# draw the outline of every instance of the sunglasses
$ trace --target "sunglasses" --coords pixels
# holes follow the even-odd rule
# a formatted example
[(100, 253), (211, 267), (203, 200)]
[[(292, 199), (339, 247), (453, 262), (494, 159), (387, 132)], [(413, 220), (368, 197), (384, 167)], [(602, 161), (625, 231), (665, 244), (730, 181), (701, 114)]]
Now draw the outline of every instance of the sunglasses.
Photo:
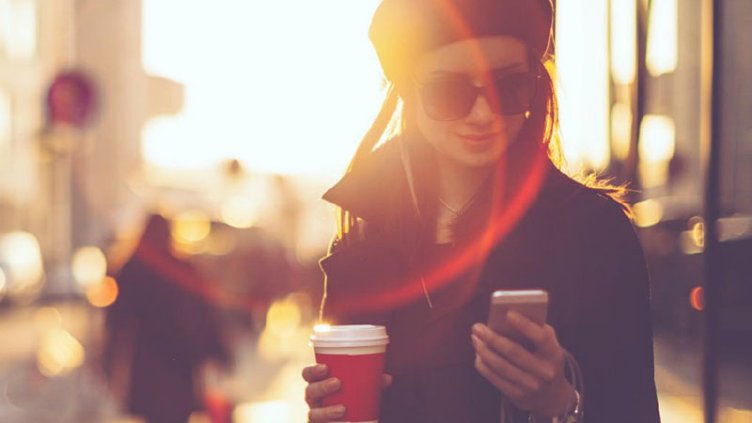
[(536, 94), (538, 81), (541, 77), (539, 73), (531, 71), (500, 74), (491, 74), (486, 85), (479, 87), (474, 84), (470, 77), (461, 75), (444, 77), (417, 83), (418, 92), (425, 112), (430, 118), (439, 121), (448, 121), (460, 119), (468, 115), (472, 109), (479, 95), (483, 94), (494, 112), (501, 115), (514, 115), (523, 113), (529, 110), (530, 105)]

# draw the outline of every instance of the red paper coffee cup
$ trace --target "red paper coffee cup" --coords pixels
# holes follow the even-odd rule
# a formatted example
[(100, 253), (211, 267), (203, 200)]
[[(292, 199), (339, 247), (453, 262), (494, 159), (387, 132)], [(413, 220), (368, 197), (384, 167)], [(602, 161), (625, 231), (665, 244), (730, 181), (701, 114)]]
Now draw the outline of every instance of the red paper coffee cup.
[(324, 398), (324, 406), (343, 404), (346, 410), (341, 422), (356, 423), (378, 423), (385, 354), (388, 338), (385, 327), (372, 325), (335, 325), (316, 327), (310, 340), (314, 348), (317, 363), (328, 365), (329, 377), (335, 377), (341, 380), (341, 386), (338, 392)]

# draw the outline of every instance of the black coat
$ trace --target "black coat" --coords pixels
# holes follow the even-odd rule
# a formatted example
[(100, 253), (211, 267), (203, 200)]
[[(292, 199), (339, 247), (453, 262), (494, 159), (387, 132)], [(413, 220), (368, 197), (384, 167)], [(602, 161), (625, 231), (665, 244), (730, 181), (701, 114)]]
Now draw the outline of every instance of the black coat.
[[(355, 241), (335, 243), (329, 255), (320, 262), (328, 280), (325, 289), (325, 318), (335, 323), (366, 323), (385, 324), (390, 336), (386, 369), (395, 379), (382, 398), (381, 423), (412, 422), (499, 422), (500, 392), (474, 370), (474, 354), (470, 339), (471, 324), (487, 320), (490, 295), (496, 289), (548, 289), (550, 299), (548, 322), (555, 329), (561, 345), (575, 356), (583, 370), (585, 423), (659, 422), (654, 376), (648, 277), (640, 244), (622, 206), (598, 190), (588, 188), (558, 172), (546, 159), (546, 173), (537, 196), (513, 229), (494, 246), (477, 272), (467, 271), (446, 285), (430, 289), (433, 308), (429, 308), (420, 286), (404, 291), (405, 280), (415, 281), (433, 264), (457, 255), (451, 248), (428, 247), (419, 261), (405, 256), (404, 250), (388, 228), (395, 209), (404, 212), (410, 201), (397, 147), (385, 145), (363, 169), (350, 173), (324, 195), (326, 200), (350, 210), (366, 222), (365, 231)], [(412, 293), (410, 301), (388, 295), (396, 291)], [(373, 297), (381, 307), (374, 307)]]
[[(201, 409), (204, 403), (197, 395), (195, 380), (201, 364), (210, 359), (226, 361), (228, 356), (220, 338), (219, 327), (213, 308), (201, 297), (184, 289), (185, 284), (204, 283), (198, 272), (189, 262), (174, 258), (169, 251), (169, 225), (161, 216), (152, 216), (136, 251), (117, 275), (119, 294), (114, 304), (107, 308), (106, 319), (107, 334), (102, 362), (113, 386), (125, 383), (127, 390), (126, 406), (129, 412), (144, 418), (148, 423), (185, 423), (193, 411)], [(120, 377), (123, 368), (127, 374), (124, 380)]]

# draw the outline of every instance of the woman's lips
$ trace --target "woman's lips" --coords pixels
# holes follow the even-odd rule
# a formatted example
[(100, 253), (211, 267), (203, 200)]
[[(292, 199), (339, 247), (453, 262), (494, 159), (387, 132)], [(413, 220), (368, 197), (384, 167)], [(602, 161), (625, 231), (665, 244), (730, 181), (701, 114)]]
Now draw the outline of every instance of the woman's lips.
[(476, 134), (459, 134), (460, 137), (468, 139), (474, 141), (482, 141), (494, 139), (500, 135), (500, 132), (488, 132), (490, 133)]
[(495, 142), (501, 137), (502, 133), (501, 131), (497, 132), (490, 132), (478, 134), (456, 134), (463, 141), (465, 145), (473, 149), (483, 149), (487, 148)]

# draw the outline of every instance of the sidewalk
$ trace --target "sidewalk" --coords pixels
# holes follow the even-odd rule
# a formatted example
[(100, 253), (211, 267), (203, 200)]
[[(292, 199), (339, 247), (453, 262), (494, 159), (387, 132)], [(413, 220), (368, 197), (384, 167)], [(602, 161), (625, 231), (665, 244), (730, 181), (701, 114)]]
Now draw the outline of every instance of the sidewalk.
[[(698, 345), (688, 342), (669, 339), (657, 335), (654, 342), (656, 364), (655, 375), (659, 396), (659, 405), (663, 423), (700, 423), (704, 422), (703, 409), (703, 400), (701, 382), (701, 351)], [(752, 361), (742, 362), (734, 360), (724, 360), (719, 367), (719, 389), (721, 397), (717, 422), (728, 423), (752, 423)]]
[[(118, 415), (114, 401), (108, 396), (106, 382), (93, 370), (92, 361), (97, 350), (98, 313), (83, 304), (61, 304), (54, 307), (25, 307), (3, 311), (0, 315), (0, 330), (5, 341), (0, 353), (0, 408), (0, 421), (10, 423), (129, 423), (138, 421)], [(270, 325), (260, 334), (245, 333), (238, 335), (234, 346), (236, 363), (233, 370), (216, 381), (211, 387), (234, 405), (234, 423), (295, 423), (306, 421), (307, 407), (303, 399), (305, 384), (300, 375), (301, 368), (315, 360), (308, 344), (310, 324), (296, 320), (286, 325)], [(655, 340), (656, 378), (663, 423), (703, 423), (700, 360), (700, 352), (695, 345), (658, 336)], [(718, 421), (724, 423), (752, 423), (752, 362), (743, 360), (724, 360), (720, 374), (721, 407)], [(206, 422), (206, 416), (196, 414), (190, 423)]]

